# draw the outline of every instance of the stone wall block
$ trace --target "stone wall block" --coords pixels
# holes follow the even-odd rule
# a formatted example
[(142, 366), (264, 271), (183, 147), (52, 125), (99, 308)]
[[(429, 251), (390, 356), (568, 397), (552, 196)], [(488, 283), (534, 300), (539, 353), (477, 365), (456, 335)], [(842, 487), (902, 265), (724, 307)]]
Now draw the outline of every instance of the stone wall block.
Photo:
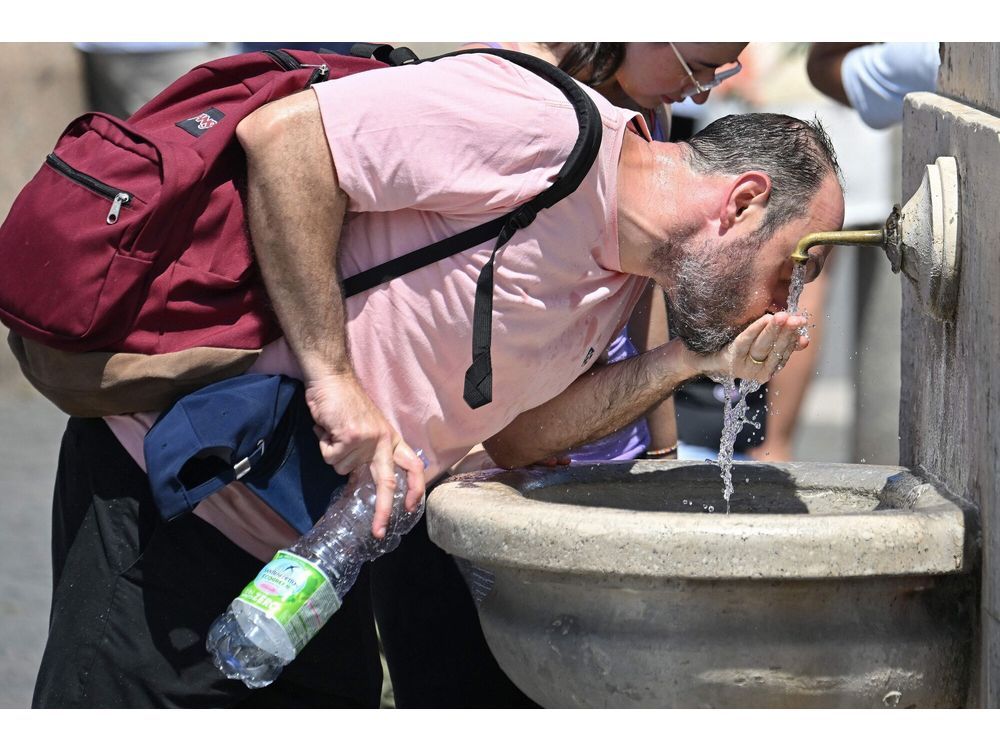
[(918, 186), (925, 166), (944, 154), (956, 157), (959, 165), (961, 270), (958, 307), (954, 321), (942, 324), (925, 313), (912, 285), (904, 281), (902, 332), (903, 349), (901, 402), (901, 462), (934, 478), (951, 492), (976, 504), (980, 510), (983, 536), (982, 625), (982, 694), (984, 706), (1000, 707), (1000, 626), (1000, 461), (1000, 297), (1000, 192), (995, 181), (1000, 158), (1000, 118), (935, 94), (918, 94), (908, 97), (904, 120), (903, 196), (908, 197)]

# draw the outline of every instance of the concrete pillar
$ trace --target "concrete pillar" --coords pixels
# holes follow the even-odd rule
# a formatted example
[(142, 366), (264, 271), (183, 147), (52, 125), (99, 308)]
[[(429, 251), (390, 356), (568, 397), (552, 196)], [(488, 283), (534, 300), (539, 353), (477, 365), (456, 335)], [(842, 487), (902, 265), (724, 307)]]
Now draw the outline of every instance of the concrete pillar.
[[(14, 199), (21, 188), (37, 171), (67, 123), (85, 110), (85, 93), (80, 58), (72, 45), (57, 43), (0, 43), (0, 130), (0, 166), (0, 220), (5, 218)], [(6, 329), (0, 324), (0, 384), (17, 380), (21, 376), (16, 362), (6, 346)]]
[(948, 491), (977, 505), (981, 514), (982, 572), (978, 685), (972, 687), (981, 707), (1000, 708), (1000, 402), (1000, 280), (1000, 245), (997, 241), (1000, 218), (1000, 195), (995, 184), (1000, 160), (1000, 44), (944, 44), (938, 94), (919, 94), (908, 96), (904, 120), (902, 189), (906, 197), (917, 188), (925, 166), (940, 156), (957, 157), (960, 186), (960, 228), (961, 263), (958, 308), (953, 322), (939, 322), (926, 314), (912, 284), (903, 283), (901, 423), (901, 462), (933, 478)]

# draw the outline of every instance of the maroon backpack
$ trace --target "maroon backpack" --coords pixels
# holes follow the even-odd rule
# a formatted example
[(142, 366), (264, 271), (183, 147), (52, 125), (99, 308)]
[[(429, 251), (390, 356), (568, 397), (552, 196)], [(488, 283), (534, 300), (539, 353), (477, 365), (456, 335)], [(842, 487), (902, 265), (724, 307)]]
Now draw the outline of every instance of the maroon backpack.
[(258, 107), (321, 81), (386, 66), (374, 59), (307, 52), (266, 51), (230, 56), (194, 68), (125, 121), (102, 113), (88, 113), (71, 122), (35, 177), (22, 189), (0, 231), (0, 321), (24, 337), (66, 351), (105, 350), (151, 354), (177, 351), (201, 345), (247, 349), (256, 348), (280, 335), (250, 253), (241, 194), (246, 161), (234, 134), (238, 123)]
[(64, 352), (110, 352), (159, 355), (201, 347), (256, 350), (281, 334), (253, 259), (244, 211), (245, 157), (235, 135), (236, 125), (256, 108), (320, 82), (390, 65), (415, 64), (463, 54), (490, 54), (512, 61), (555, 85), (575, 108), (580, 133), (559, 173), (545, 190), (506, 214), (422, 248), (412, 250), (342, 281), (347, 297), (494, 238), (493, 255), (480, 273), (475, 300), (471, 365), (465, 377), (465, 399), (475, 409), (492, 399), (491, 338), (493, 267), (497, 252), (517, 230), (527, 227), (538, 213), (575, 191), (594, 163), (602, 140), (601, 117), (593, 101), (571, 77), (551, 64), (526, 54), (501, 49), (463, 50), (420, 61), (409, 49), (359, 43), (350, 56), (281, 50), (236, 55), (201, 65), (179, 79), (126, 121), (99, 112), (83, 115), (68, 126), (38, 173), (21, 191), (0, 231), (0, 320), (21, 337)]

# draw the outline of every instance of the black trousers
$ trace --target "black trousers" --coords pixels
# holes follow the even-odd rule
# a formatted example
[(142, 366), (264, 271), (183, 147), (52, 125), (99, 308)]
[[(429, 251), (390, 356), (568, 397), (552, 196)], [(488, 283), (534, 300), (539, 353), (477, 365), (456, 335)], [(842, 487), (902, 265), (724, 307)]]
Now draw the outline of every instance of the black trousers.
[(157, 515), (146, 478), (101, 419), (69, 419), (61, 449), (53, 504), (53, 596), (49, 633), (33, 697), (34, 707), (378, 707), (382, 677), (373, 613), (377, 613), (398, 707), (533, 706), (501, 671), (485, 645), (472, 602), (452, 560), (428, 540), (424, 523), (407, 536), (396, 551), (365, 567), (341, 608), (270, 687), (254, 690), (221, 675), (204, 648), (205, 638), (213, 621), (261, 568), (263, 563), (239, 549), (207, 523), (190, 514), (166, 523)]

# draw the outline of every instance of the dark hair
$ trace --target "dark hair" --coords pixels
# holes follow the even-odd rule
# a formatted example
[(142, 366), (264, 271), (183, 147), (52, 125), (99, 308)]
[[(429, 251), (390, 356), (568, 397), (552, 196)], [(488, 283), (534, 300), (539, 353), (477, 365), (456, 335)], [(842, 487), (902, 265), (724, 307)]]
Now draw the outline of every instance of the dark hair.
[(566, 53), (561, 56), (559, 68), (571, 76), (592, 87), (599, 87), (610, 80), (624, 61), (625, 53), (625, 43), (588, 42), (590, 43), (568, 43)]
[(759, 239), (765, 242), (775, 230), (800, 213), (810, 202), (825, 178), (832, 173), (842, 179), (833, 146), (827, 133), (818, 119), (808, 122), (787, 115), (764, 113), (749, 113), (726, 116), (711, 123), (688, 140), (686, 154), (689, 165), (697, 172), (736, 175), (750, 171), (762, 171), (772, 179), (771, 195)]

